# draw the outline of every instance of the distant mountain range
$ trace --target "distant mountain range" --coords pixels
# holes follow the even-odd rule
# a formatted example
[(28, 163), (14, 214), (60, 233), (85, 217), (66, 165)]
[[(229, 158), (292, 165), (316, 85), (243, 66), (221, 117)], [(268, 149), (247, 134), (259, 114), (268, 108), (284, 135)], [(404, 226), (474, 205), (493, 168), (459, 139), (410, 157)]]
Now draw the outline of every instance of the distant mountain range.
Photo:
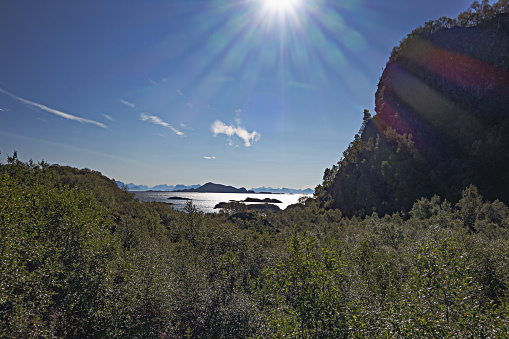
[(284, 188), (282, 188), (262, 187), (264, 186), (256, 188), (252, 188), (253, 191), (257, 193), (265, 193), (263, 192), (272, 193), (293, 194), (314, 194), (314, 190), (310, 188), (304, 190), (300, 189)]
[(231, 186), (227, 186), (219, 184), (208, 183), (204, 185), (168, 185), (164, 184), (151, 187), (146, 185), (136, 185), (132, 183), (125, 184), (124, 182), (116, 181), (116, 183), (120, 188), (127, 187), (127, 190), (132, 191), (175, 191), (198, 192), (212, 192), (245, 193), (255, 192), (256, 193), (272, 193), (295, 194), (314, 194), (314, 190), (309, 188), (304, 190), (300, 189), (285, 188), (259, 187), (248, 190), (244, 188), (239, 189)]

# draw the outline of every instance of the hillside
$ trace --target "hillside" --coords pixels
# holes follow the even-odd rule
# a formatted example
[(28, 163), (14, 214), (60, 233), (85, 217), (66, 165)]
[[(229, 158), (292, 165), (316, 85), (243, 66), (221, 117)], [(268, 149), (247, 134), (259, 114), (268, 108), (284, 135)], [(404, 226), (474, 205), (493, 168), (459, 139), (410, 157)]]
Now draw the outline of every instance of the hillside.
[(399, 211), (406, 213), (419, 197), (431, 197), (436, 194), (453, 202), (458, 201), (461, 191), (470, 184), (476, 185), (483, 196), (509, 203), (509, 179), (505, 174), (509, 168), (509, 31), (509, 13), (500, 13), (475, 25), (448, 24), (431, 22), (411, 33), (394, 51), (381, 76), (376, 95), (376, 114), (372, 119), (366, 111), (361, 130), (336, 166), (326, 171), (323, 184), (318, 190), (323, 205), (340, 209), (347, 215), (364, 215), (375, 211), (382, 215)]

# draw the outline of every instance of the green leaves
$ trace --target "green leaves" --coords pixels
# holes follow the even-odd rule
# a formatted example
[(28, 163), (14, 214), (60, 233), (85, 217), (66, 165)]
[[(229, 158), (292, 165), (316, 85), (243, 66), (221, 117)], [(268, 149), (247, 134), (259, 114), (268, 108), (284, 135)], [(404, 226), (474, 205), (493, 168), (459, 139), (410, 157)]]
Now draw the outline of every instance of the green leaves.
[(274, 268), (268, 268), (266, 272), (266, 279), (263, 284), (265, 296), (270, 301), (267, 306), (271, 309), (269, 318), (276, 337), (284, 337), (296, 335), (300, 337), (343, 337), (346, 332), (346, 324), (344, 311), (345, 301), (343, 290), (343, 272), (344, 266), (339, 259), (335, 251), (327, 247), (317, 248), (313, 238), (303, 233), (302, 235), (295, 233), (288, 242), (288, 254), (281, 259)]
[(97, 289), (100, 285), (103, 272), (103, 264), (111, 258), (116, 242), (107, 230), (110, 222), (106, 217), (106, 212), (90, 194), (86, 194), (76, 189), (60, 189), (46, 183), (44, 169), (19, 163), (3, 166), (0, 170), (0, 250), (0, 284), (3, 288), (0, 293), (0, 316), (2, 320), (0, 330), (1, 334), (15, 333), (20, 336), (28, 335), (47, 336), (65, 332), (85, 333), (86, 329), (93, 329), (89, 313), (95, 302)]

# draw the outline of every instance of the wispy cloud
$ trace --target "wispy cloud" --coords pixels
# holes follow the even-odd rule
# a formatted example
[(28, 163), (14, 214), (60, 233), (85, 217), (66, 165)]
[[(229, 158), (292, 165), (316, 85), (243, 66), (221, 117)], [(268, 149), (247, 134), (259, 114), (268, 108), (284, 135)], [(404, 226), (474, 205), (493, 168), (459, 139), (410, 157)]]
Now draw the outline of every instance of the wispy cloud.
[(181, 91), (183, 90), (178, 90), (177, 92), (180, 96), (184, 96), (183, 92)]
[(129, 102), (125, 100), (121, 99), (120, 102), (123, 104), (132, 108), (135, 108), (136, 107), (134, 103)]
[(110, 116), (106, 114), (102, 114), (102, 116), (111, 121), (115, 121), (114, 118), (113, 118)]
[(180, 126), (184, 129), (192, 131), (194, 131), (194, 128), (190, 127), (183, 123), (180, 123)]
[(227, 125), (223, 122), (217, 119), (211, 126), (211, 130), (214, 134), (215, 137), (219, 134), (224, 134), (230, 137), (236, 135), (241, 138), (244, 142), (245, 147), (249, 147), (260, 139), (261, 134), (255, 131), (249, 132), (243, 127), (239, 126), (240, 121), (237, 121), (238, 126), (231, 125)]
[(236, 114), (235, 115), (235, 122), (238, 126), (239, 125), (241, 124), (240, 113), (243, 111), (240, 108), (235, 110)]
[(4, 90), (4, 89), (0, 88), (0, 92), (9, 96), (25, 104), (42, 110), (69, 120), (73, 120), (82, 123), (88, 123), (96, 125), (103, 128), (107, 128), (107, 126), (99, 122), (77, 116), (67, 113), (51, 108), (44, 105), (27, 100), (20, 97)]
[(160, 117), (152, 115), (149, 114), (144, 112), (140, 114), (140, 120), (144, 121), (148, 121), (154, 124), (163, 126), (164, 127), (168, 128), (174, 133), (180, 136), (184, 136), (186, 135), (182, 132), (178, 130), (168, 123), (163, 121)]
[(217, 158), (213, 156), (204, 156), (203, 158), (208, 160), (215, 159)]

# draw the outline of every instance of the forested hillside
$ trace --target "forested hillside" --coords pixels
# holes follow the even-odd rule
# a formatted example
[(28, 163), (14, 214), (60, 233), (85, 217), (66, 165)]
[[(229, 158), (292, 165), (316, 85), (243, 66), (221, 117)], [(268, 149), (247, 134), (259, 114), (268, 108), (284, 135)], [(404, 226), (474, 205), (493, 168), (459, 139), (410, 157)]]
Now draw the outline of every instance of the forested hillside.
[(376, 113), (373, 118), (366, 112), (361, 130), (337, 164), (325, 172), (323, 185), (318, 188), (318, 194), (324, 206), (341, 209), (346, 215), (366, 215), (375, 211), (381, 215), (398, 211), (407, 213), (418, 198), (439, 195), (453, 202), (458, 201), (462, 190), (473, 183), (485, 197), (509, 203), (509, 180), (506, 174), (509, 169), (509, 41), (509, 6), (507, 1), (500, 1), (491, 7), (486, 0), (481, 4), (476, 2), (456, 19), (443, 18), (428, 22), (408, 35), (393, 52), (380, 79), (376, 96)]

